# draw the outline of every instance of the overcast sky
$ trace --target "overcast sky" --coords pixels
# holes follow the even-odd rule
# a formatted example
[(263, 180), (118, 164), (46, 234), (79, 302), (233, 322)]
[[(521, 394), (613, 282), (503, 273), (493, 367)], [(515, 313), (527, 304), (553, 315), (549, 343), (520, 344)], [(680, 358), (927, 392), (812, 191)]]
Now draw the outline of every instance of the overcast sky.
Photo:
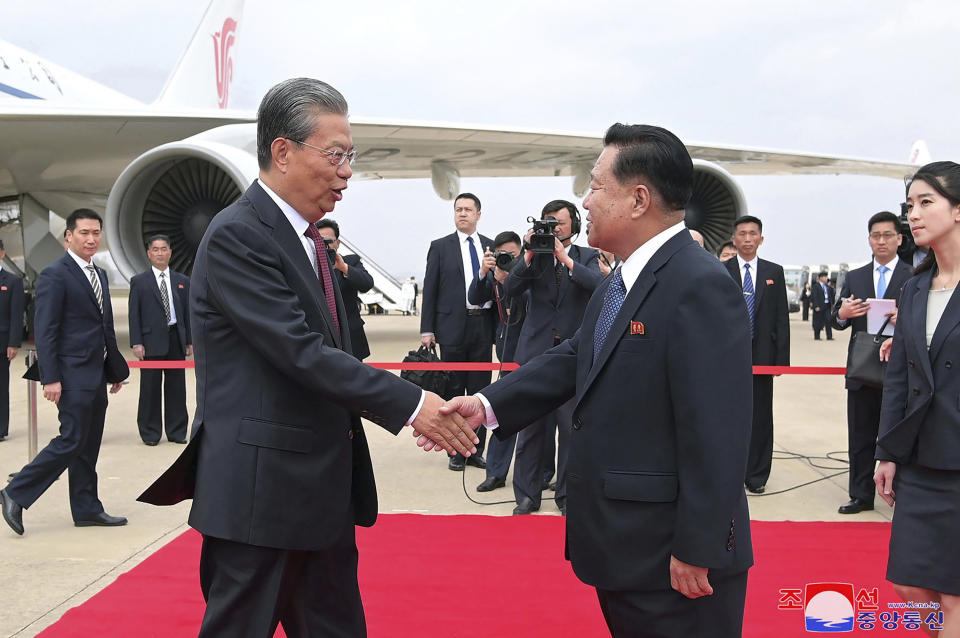
[[(247, 0), (237, 39), (232, 107), (255, 109), (265, 89), (283, 78), (306, 74), (329, 82), (346, 95), (354, 115), (586, 132), (600, 136), (613, 121), (659, 124), (686, 140), (905, 161), (913, 140), (926, 139), (934, 159), (960, 159), (960, 129), (957, 125), (960, 4), (948, 1), (796, 2), (513, 2), (311, 2)], [(5, 5), (0, 38), (146, 102), (155, 99), (198, 24), (206, 3), (197, 0), (56, 2), (38, 0)], [(868, 259), (865, 220), (880, 209), (898, 212), (904, 186), (898, 180), (847, 176), (737, 178), (747, 197), (749, 212), (765, 220), (762, 256), (786, 264), (815, 264)], [(437, 199), (427, 179), (352, 183), (334, 214), (345, 235), (394, 275), (422, 275), (428, 241), (453, 231), (452, 203)], [(463, 179), (462, 190), (475, 192), (484, 203), (480, 231), (490, 237), (507, 228), (520, 232), (548, 199), (574, 199), (569, 177), (528, 179)]]

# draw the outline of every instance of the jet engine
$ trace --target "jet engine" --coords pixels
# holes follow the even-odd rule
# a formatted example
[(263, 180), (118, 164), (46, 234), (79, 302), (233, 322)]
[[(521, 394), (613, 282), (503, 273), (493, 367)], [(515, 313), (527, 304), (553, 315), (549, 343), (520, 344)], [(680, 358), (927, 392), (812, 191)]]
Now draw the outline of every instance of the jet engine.
[(713, 252), (723, 243), (731, 238), (733, 230), (733, 221), (743, 215), (747, 214), (746, 202), (743, 192), (730, 173), (712, 162), (694, 159), (693, 195), (686, 209), (686, 225), (698, 231), (704, 236), (705, 248)]

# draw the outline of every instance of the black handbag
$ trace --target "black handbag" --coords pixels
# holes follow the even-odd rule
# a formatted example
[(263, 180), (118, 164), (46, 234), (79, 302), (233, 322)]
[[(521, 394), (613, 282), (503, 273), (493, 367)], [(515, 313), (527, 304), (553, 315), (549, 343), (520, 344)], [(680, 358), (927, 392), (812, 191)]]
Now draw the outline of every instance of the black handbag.
[[(433, 392), (444, 398), (451, 381), (452, 375), (451, 371), (437, 370), (402, 370), (400, 376), (404, 379), (419, 386), (425, 391)], [(402, 359), (403, 363), (439, 363), (440, 360), (436, 352), (436, 346), (432, 344), (429, 348), (421, 345), (416, 351), (409, 351), (408, 355)]]
[(846, 371), (846, 379), (866, 386), (882, 388), (886, 367), (886, 362), (882, 362), (879, 357), (879, 351), (882, 344), (891, 337), (882, 334), (890, 320), (889, 315), (876, 335), (863, 331), (856, 333), (853, 337), (853, 342), (850, 349)]

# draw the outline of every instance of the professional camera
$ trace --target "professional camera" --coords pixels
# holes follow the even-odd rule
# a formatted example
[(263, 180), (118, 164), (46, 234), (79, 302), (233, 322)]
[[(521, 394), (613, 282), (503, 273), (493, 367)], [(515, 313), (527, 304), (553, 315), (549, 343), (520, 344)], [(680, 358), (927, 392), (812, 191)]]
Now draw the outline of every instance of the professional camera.
[(553, 254), (555, 249), (556, 241), (556, 237), (554, 231), (559, 223), (557, 219), (550, 217), (542, 219), (536, 219), (529, 217), (527, 222), (532, 222), (533, 228), (533, 233), (524, 247), (529, 250), (535, 255), (540, 254)]
[(504, 271), (511, 271), (518, 261), (519, 257), (515, 257), (510, 252), (503, 250), (495, 251), (494, 255), (496, 262), (496, 267)]
[(330, 246), (338, 240), (334, 239), (328, 238), (323, 238), (324, 243), (326, 247), (327, 255), (331, 261), (335, 261), (336, 257), (336, 250)]

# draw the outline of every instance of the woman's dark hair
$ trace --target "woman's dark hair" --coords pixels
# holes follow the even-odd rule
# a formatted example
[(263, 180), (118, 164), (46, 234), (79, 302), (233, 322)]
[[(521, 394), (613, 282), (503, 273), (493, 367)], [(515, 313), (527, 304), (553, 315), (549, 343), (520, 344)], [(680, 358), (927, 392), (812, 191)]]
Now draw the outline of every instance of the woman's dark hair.
[[(960, 205), (960, 164), (950, 161), (939, 161), (927, 164), (922, 167), (911, 177), (906, 182), (906, 193), (909, 194), (910, 188), (914, 181), (920, 180), (926, 183), (940, 195), (949, 201), (950, 205), (954, 207)], [(913, 274), (919, 274), (928, 270), (937, 270), (937, 264), (936, 257), (932, 248), (930, 248), (926, 257), (916, 268)]]

